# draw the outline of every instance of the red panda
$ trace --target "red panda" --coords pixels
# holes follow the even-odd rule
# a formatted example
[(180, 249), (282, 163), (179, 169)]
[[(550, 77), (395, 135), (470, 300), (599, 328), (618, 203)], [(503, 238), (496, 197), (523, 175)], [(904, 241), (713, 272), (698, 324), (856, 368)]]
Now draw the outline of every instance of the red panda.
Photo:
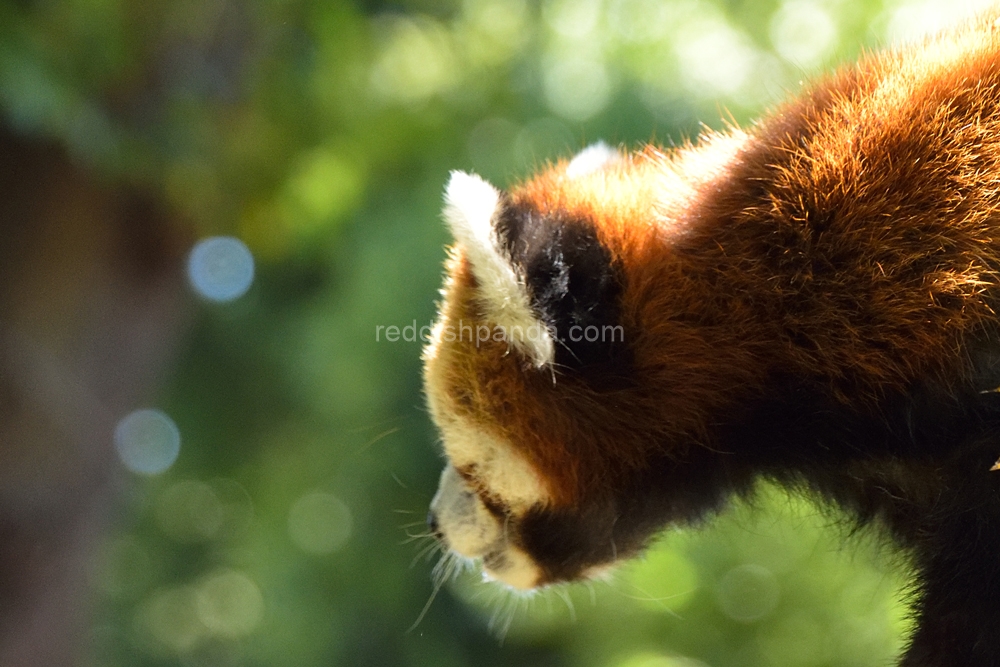
[(918, 45), (872, 55), (814, 85), (748, 129), (714, 133), (674, 151), (652, 146), (627, 154), (597, 145), (503, 193), (474, 175), (454, 172), (446, 190), (444, 217), (454, 236), (437, 324), (424, 354), (426, 395), (448, 459), (428, 520), (431, 529), (452, 553), (481, 560), (486, 574), (519, 590), (591, 577), (640, 551), (659, 530), (700, 520), (765, 479), (817, 495), (850, 511), (861, 524), (880, 524), (911, 557), (916, 570), (915, 629), (900, 664), (909, 667), (1000, 665), (1000, 474), (990, 471), (1000, 452), (1000, 21), (987, 16)]

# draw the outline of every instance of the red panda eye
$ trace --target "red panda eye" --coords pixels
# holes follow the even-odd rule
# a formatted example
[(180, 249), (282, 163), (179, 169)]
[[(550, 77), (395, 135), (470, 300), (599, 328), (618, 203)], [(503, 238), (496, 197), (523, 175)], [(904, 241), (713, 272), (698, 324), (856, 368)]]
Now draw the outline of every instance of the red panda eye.
[(478, 489), (479, 485), (476, 480), (476, 474), (477, 468), (476, 464), (471, 464), (466, 466), (456, 467), (456, 471), (461, 478), (471, 487)]
[(480, 492), (478, 495), (485, 508), (496, 518), (502, 520), (506, 520), (511, 514), (509, 507), (501, 500), (495, 496), (485, 492)]
[(456, 468), (456, 471), (468, 487), (475, 491), (480, 500), (488, 511), (495, 517), (499, 519), (505, 519), (511, 515), (508, 505), (502, 499), (486, 490), (482, 482), (476, 477), (477, 467), (474, 463), (469, 465)]

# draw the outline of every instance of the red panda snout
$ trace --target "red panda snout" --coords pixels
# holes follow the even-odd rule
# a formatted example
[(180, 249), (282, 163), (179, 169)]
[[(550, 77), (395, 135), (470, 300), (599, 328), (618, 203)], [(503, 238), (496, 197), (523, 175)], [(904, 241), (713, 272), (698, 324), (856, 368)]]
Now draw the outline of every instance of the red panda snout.
[(485, 573), (490, 577), (517, 589), (533, 589), (541, 583), (542, 577), (539, 568), (511, 539), (509, 526), (504, 524), (512, 517), (499, 516), (489, 508), (452, 465), (447, 465), (442, 473), (438, 490), (431, 503), (429, 521), (435, 525), (437, 535), (448, 549), (457, 555), (470, 559), (482, 559)]

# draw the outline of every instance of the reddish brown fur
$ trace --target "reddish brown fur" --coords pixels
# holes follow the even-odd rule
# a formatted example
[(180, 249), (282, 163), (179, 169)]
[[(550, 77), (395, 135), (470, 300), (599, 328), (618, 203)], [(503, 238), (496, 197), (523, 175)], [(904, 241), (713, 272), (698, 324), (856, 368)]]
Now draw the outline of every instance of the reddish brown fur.
[[(580, 379), (560, 372), (528, 372), (523, 360), (500, 343), (447, 345), (429, 366), (428, 374), (443, 374), (455, 411), (513, 444), (540, 470), (558, 506), (609, 493), (625, 475), (645, 465), (651, 448), (679, 442), (712, 447), (706, 435), (715, 415), (736, 410), (761, 390), (767, 376), (777, 371), (798, 376), (835, 399), (862, 407), (922, 377), (946, 386), (960, 382), (970, 367), (962, 345), (996, 320), (986, 294), (996, 286), (1000, 241), (996, 240), (1000, 187), (1000, 34), (986, 17), (970, 29), (949, 33), (926, 47), (876, 54), (834, 75), (750, 130), (747, 139), (716, 137), (668, 156), (652, 146), (611, 168), (612, 174), (566, 180), (562, 163), (511, 191), (511, 199), (543, 213), (556, 207), (596, 222), (601, 241), (626, 270), (621, 317), (638, 380), (632, 388), (599, 394)], [(452, 321), (476, 321), (475, 280), (462, 256), (452, 257), (442, 318)], [(684, 457), (683, 445), (672, 444), (671, 456)]]

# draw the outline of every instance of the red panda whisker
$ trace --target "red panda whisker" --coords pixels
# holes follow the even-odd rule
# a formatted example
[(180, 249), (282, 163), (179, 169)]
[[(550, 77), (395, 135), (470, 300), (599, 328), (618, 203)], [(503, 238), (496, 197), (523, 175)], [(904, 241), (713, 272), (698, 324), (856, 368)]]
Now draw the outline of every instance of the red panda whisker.
[(417, 628), (429, 610), (433, 602), (436, 598), (443, 585), (444, 581), (442, 580), (434, 583), (431, 594), (413, 624), (406, 630), (406, 634), (408, 634)]
[(417, 541), (431, 539), (436, 539), (435, 535), (429, 532), (421, 532), (423, 533), (411, 534), (407, 533), (407, 537), (398, 543), (401, 545), (409, 544)]
[(597, 597), (596, 590), (593, 580), (588, 579), (583, 582), (588, 592), (588, 594), (592, 607), (597, 607)]
[(487, 626), (488, 630), (494, 634), (501, 645), (503, 644), (516, 616), (527, 598), (519, 596), (511, 591), (509, 591), (499, 599), (499, 603), (492, 614)]
[(575, 624), (577, 619), (576, 614), (575, 606), (567, 589), (560, 586), (555, 589), (556, 594), (561, 598), (566, 605), (570, 618), (570, 622)]
[(444, 552), (444, 549), (440, 542), (435, 539), (429, 542), (420, 549), (411, 562), (410, 566), (411, 570), (419, 561), (428, 559), (433, 556), (436, 551), (441, 551), (446, 554), (449, 552)]
[(641, 594), (641, 596), (631, 595), (623, 591), (619, 591), (620, 594), (629, 599), (634, 601), (655, 603), (665, 612), (679, 620), (684, 620), (682, 616), (672, 609), (665, 603), (670, 600), (684, 597), (690, 595), (692, 591), (685, 591), (667, 596), (653, 596), (630, 580), (629, 585)]

